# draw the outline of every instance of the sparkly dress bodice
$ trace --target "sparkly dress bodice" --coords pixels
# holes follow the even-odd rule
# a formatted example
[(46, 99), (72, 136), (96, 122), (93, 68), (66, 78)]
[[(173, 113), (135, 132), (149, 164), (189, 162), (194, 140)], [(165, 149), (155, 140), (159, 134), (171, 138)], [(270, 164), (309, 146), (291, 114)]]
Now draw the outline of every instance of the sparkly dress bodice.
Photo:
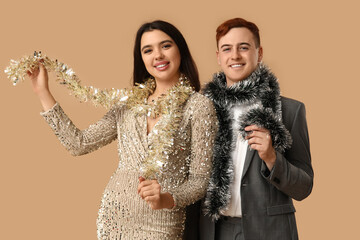
[[(215, 111), (210, 100), (198, 93), (194, 93), (190, 96), (183, 109), (183, 118), (173, 140), (173, 147), (167, 155), (167, 159), (161, 170), (156, 174), (156, 178), (160, 184), (163, 192), (168, 192), (173, 196), (176, 206), (172, 209), (153, 210), (137, 195), (137, 189), (139, 182), (138, 178), (142, 174), (140, 170), (149, 148), (160, 125), (156, 124), (148, 135), (146, 116), (137, 114), (125, 106), (111, 109), (101, 120), (82, 131), (77, 128), (66, 115), (58, 103), (48, 111), (42, 114), (62, 143), (73, 155), (82, 155), (93, 151), (117, 139), (118, 145), (119, 164), (106, 187), (101, 202), (97, 222), (98, 239), (177, 239), (181, 239), (184, 227), (185, 215), (185, 207), (190, 204), (200, 199), (205, 195), (211, 168), (212, 156), (212, 148), (217, 128)], [(164, 120), (160, 117), (159, 122)]]

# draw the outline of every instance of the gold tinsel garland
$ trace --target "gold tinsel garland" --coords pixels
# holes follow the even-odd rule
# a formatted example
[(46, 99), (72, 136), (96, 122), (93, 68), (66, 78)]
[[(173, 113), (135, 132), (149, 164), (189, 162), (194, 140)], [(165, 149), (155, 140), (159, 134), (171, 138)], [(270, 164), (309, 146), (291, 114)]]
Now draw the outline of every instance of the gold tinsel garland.
[(14, 86), (25, 79), (28, 71), (33, 72), (31, 71), (39, 66), (40, 60), (48, 72), (54, 71), (56, 75), (56, 79), (59, 83), (67, 86), (67, 87), (79, 100), (84, 102), (91, 101), (96, 105), (100, 105), (108, 109), (112, 106), (120, 104), (127, 99), (127, 98), (131, 93), (131, 91), (124, 89), (120, 90), (118, 89), (102, 90), (89, 86), (81, 86), (79, 78), (71, 68), (65, 64), (60, 62), (56, 59), (55, 61), (50, 59), (45, 55), (40, 52), (35, 51), (33, 55), (24, 57), (18, 61), (14, 60), (10, 60), (10, 65), (4, 70), (8, 77), (12, 82)]
[(174, 138), (183, 116), (183, 107), (188, 98), (194, 91), (186, 77), (181, 76), (177, 84), (168, 90), (166, 96), (160, 98), (152, 104), (148, 104), (147, 99), (152, 94), (156, 87), (156, 83), (154, 79), (149, 79), (143, 84), (139, 84), (130, 89), (118, 89), (102, 90), (89, 86), (81, 86), (80, 81), (73, 70), (65, 64), (57, 60), (53, 61), (40, 52), (34, 52), (33, 56), (27, 56), (22, 58), (18, 61), (10, 60), (10, 66), (5, 69), (5, 73), (12, 82), (14, 86), (25, 79), (27, 72), (37, 68), (40, 61), (48, 71), (54, 71), (56, 75), (56, 80), (61, 84), (66, 85), (73, 95), (84, 102), (92, 101), (95, 106), (100, 105), (108, 109), (116, 105), (125, 105), (137, 114), (141, 115), (145, 113), (148, 117), (161, 115), (161, 118), (153, 130), (154, 140), (149, 147), (147, 156), (144, 160), (141, 171), (146, 179), (156, 178), (157, 174), (161, 174), (162, 167), (167, 161), (172, 149), (174, 142)]
[[(155, 115), (161, 115), (161, 117), (157, 124), (153, 128), (152, 133), (154, 138), (148, 149), (148, 154), (144, 161), (143, 166), (141, 170), (144, 174), (144, 178), (157, 178), (156, 175), (161, 172), (162, 167), (168, 160), (168, 158), (173, 148), (175, 136), (183, 116), (183, 107), (189, 97), (194, 91), (186, 77), (181, 77), (176, 85), (169, 89), (165, 97), (161, 97), (153, 104), (147, 104), (148, 95), (144, 98), (138, 97), (134, 94), (130, 99), (134, 102), (130, 106), (137, 115), (147, 114), (149, 118), (155, 111)], [(155, 89), (155, 80), (149, 79), (144, 89), (148, 89), (149, 94)], [(144, 104), (144, 99), (146, 104)]]

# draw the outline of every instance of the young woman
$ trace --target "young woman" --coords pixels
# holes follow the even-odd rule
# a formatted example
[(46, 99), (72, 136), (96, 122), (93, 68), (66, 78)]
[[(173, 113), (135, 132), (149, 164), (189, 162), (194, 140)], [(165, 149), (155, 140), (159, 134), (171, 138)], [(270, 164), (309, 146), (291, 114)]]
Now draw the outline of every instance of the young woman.
[(181, 239), (183, 232), (186, 206), (205, 196), (211, 167), (212, 147), (217, 126), (215, 112), (211, 101), (198, 93), (200, 86), (197, 69), (182, 34), (172, 25), (163, 21), (155, 21), (141, 26), (137, 33), (134, 48), (134, 82), (142, 85), (134, 87), (125, 104), (111, 109), (102, 119), (85, 130), (77, 129), (56, 101), (49, 90), (47, 71), (41, 64), (38, 69), (29, 74), (34, 91), (38, 96), (45, 111), (42, 114), (61, 142), (73, 155), (87, 154), (117, 139), (118, 141), (119, 165), (109, 181), (102, 198), (97, 221), (98, 239)]

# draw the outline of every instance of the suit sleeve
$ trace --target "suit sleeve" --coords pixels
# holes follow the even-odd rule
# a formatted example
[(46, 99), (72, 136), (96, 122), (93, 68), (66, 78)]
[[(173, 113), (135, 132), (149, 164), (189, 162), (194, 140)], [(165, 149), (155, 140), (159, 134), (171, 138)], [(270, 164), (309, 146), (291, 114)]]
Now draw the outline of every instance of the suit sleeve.
[(276, 152), (277, 158), (274, 167), (270, 173), (263, 161), (262, 166), (262, 175), (272, 184), (281, 191), (292, 198), (299, 201), (304, 199), (311, 193), (313, 185), (313, 179), (314, 175), (311, 163), (311, 158), (307, 125), (305, 107), (303, 103), (299, 103), (294, 114), (293, 121), (286, 126), (289, 130), (293, 140), (292, 147), (283, 154)]

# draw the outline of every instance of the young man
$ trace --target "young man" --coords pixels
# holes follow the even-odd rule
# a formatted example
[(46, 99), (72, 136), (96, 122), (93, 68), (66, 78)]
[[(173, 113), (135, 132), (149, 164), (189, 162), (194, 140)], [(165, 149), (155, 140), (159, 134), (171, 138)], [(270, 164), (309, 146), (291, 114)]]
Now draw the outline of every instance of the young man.
[(200, 223), (200, 238), (206, 240), (212, 240), (216, 239), (227, 240), (243, 239), (248, 240), (290, 240), (298, 239), (296, 223), (294, 214), (295, 210), (292, 199), (300, 201), (308, 196), (311, 192), (313, 184), (313, 176), (304, 103), (280, 96), (280, 92), (277, 79), (265, 65), (261, 63), (263, 52), (260, 42), (259, 30), (255, 24), (240, 18), (235, 18), (225, 22), (217, 28), (217, 60), (223, 71), (214, 75), (214, 79), (204, 87), (204, 94), (213, 100), (216, 109), (219, 122), (219, 130), (215, 144), (213, 172), (211, 177), (207, 195), (204, 204), (205, 216), (201, 216)]

